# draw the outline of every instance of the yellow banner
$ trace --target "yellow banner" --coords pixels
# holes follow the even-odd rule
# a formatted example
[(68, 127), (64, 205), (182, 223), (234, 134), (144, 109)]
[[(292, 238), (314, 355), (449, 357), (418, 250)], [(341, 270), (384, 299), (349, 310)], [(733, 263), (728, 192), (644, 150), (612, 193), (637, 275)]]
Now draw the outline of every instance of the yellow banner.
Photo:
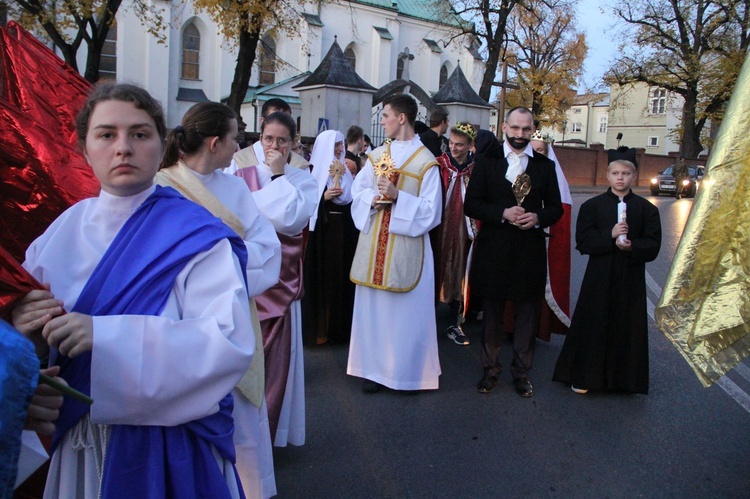
[(709, 386), (750, 354), (750, 238), (750, 57), (746, 57), (707, 166), (707, 170), (675, 255), (655, 316), (658, 326), (686, 358), (704, 386)]

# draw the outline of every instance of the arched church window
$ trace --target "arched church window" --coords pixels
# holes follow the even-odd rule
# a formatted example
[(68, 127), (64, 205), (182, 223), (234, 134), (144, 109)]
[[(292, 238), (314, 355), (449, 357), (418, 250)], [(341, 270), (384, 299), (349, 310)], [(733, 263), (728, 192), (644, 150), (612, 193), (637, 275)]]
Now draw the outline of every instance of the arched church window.
[(200, 53), (200, 33), (195, 24), (191, 23), (186, 25), (183, 31), (182, 42), (182, 78), (195, 80), (199, 79)]
[(344, 55), (349, 62), (352, 67), (352, 68), (356, 70), (356, 55), (352, 47), (351, 43), (346, 49), (344, 52)]
[(447, 63), (443, 64), (440, 70), (439, 79), (439, 88), (443, 87), (447, 81), (448, 77), (448, 72)]
[(260, 67), (259, 85), (267, 85), (275, 83), (276, 55), (276, 43), (270, 35), (266, 34), (261, 40), (259, 67)]

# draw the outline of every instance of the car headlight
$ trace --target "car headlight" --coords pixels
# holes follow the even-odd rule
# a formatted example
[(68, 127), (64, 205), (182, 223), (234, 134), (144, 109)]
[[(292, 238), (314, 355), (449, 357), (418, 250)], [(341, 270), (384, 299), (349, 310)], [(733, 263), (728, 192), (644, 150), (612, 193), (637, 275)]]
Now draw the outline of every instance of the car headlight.
[(691, 181), (687, 179), (686, 179), (682, 181), (682, 185), (685, 186), (691, 185), (690, 184)]
[(657, 178), (652, 178), (651, 180), (651, 184), (657, 184), (658, 180)]

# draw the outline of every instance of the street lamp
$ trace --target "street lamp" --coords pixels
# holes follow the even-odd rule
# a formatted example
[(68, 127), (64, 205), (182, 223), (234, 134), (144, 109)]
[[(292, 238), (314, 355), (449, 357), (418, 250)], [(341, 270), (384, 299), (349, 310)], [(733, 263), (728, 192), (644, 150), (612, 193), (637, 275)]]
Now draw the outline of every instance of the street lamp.
[(566, 128), (568, 123), (567, 120), (563, 120), (562, 124), (563, 128), (563, 138), (562, 143), (564, 146), (565, 142), (565, 138)]

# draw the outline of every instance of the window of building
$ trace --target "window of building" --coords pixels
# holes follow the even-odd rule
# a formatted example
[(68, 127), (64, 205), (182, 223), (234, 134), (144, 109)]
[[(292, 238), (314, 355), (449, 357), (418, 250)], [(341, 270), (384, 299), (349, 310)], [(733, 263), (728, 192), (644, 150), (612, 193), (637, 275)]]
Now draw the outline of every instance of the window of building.
[(649, 104), (649, 108), (650, 114), (658, 115), (662, 115), (666, 113), (666, 91), (667, 90), (663, 89), (656, 88), (651, 90), (651, 96)]
[(275, 83), (276, 55), (276, 44), (272, 37), (267, 33), (261, 40), (259, 63), (260, 70), (259, 75), (259, 85), (267, 85)]
[(186, 25), (183, 31), (182, 42), (182, 78), (195, 80), (199, 79), (199, 73), (200, 35), (199, 31), (193, 23)]
[(658, 147), (658, 141), (659, 143), (658, 136), (649, 136), (648, 138), (647, 147)]
[(599, 133), (606, 133), (607, 130), (608, 118), (607, 116), (601, 116), (599, 122)]
[(350, 44), (346, 49), (344, 52), (344, 55), (349, 62), (352, 68), (356, 70), (356, 55), (352, 47), (353, 44)]
[(117, 27), (112, 25), (108, 31), (100, 56), (99, 75), (100, 80), (116, 80), (116, 55)]
[(582, 123), (578, 122), (575, 122), (571, 124), (572, 128), (571, 132), (576, 133), (580, 133), (582, 130)]
[(442, 88), (447, 81), (448, 77), (448, 71), (447, 64), (445, 64), (441, 67), (439, 75), (439, 87), (437, 88)]
[(573, 112), (575, 113), (573, 114), (580, 114), (582, 113), (582, 109), (580, 108), (574, 108)]

